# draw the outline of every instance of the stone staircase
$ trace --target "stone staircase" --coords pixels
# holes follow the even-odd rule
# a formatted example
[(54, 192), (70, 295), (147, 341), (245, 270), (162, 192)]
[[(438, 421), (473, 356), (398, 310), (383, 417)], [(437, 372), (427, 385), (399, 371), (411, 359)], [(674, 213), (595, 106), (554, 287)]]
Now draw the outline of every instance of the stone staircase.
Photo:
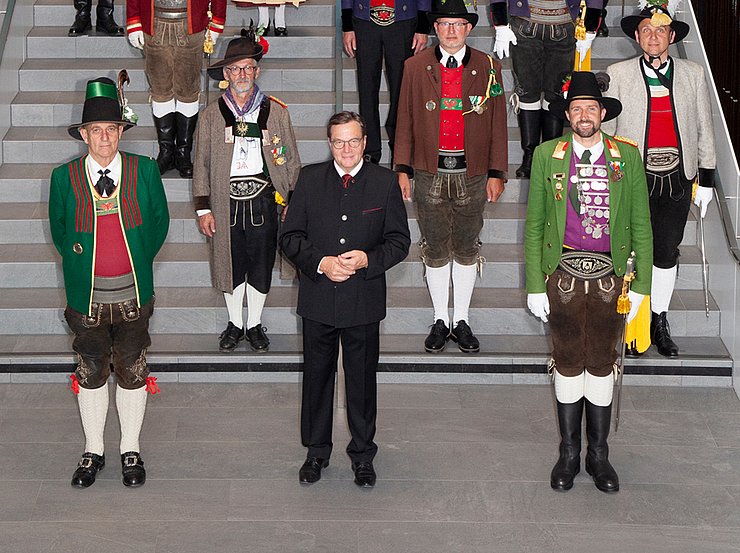
[[(120, 145), (122, 150), (155, 156), (157, 149), (141, 55), (125, 39), (100, 36), (70, 38), (65, 35), (74, 15), (70, 0), (37, 0), (34, 12), (34, 27), (26, 39), (27, 57), (19, 72), (20, 91), (12, 103), (12, 127), (2, 141), (4, 165), (0, 166), (0, 381), (63, 378), (75, 363), (62, 313), (64, 304), (60, 260), (50, 240), (46, 219), (49, 175), (53, 167), (83, 153), (83, 145), (67, 137), (66, 126), (80, 120), (86, 80), (105, 75), (114, 78), (119, 69), (126, 68), (132, 81), (126, 96), (140, 117), (139, 126), (126, 132)], [(386, 378), (398, 380), (420, 378), (443, 380), (451, 375), (486, 382), (543, 382), (549, 345), (545, 326), (528, 313), (525, 300), (522, 240), (528, 181), (511, 178), (500, 202), (486, 207), (482, 254), (488, 260), (473, 299), (470, 323), (481, 339), (482, 353), (464, 356), (451, 344), (447, 352), (432, 357), (422, 351), (432, 314), (416, 245), (406, 260), (389, 272), (389, 313), (382, 325), (381, 370), (394, 373)], [(148, 359), (164, 379), (231, 379), (294, 378), (301, 362), (300, 322), (295, 313), (297, 285), (275, 276), (263, 320), (273, 342), (269, 354), (253, 355), (245, 345), (230, 355), (218, 354), (217, 337), (227, 321), (222, 295), (211, 288), (205, 240), (197, 230), (191, 207), (189, 182), (170, 173), (164, 178), (172, 219), (168, 239), (154, 265), (158, 305), (151, 323), (153, 343)], [(304, 164), (328, 159), (324, 125), (334, 110), (334, 5), (332, 0), (312, 0), (299, 9), (287, 6), (288, 37), (269, 37), (270, 52), (262, 62), (261, 89), (288, 102)], [(704, 314), (696, 220), (690, 219), (684, 238), (678, 287), (671, 308), (671, 326), (683, 356), (670, 362), (651, 352), (628, 364), (633, 382), (729, 384), (732, 362), (719, 336), (720, 314), (710, 297), (710, 318)], [(594, 69), (599, 70), (616, 61), (636, 54), (635, 45), (619, 32), (617, 8), (608, 17), (612, 37), (594, 42)], [(221, 55), (229, 39), (258, 12), (229, 4), (226, 31), (216, 48)], [(344, 106), (358, 109), (354, 60), (343, 59)], [(482, 22), (474, 31), (469, 44), (485, 51), (491, 50), (492, 34), (483, 6), (479, 7)], [(510, 175), (521, 157), (515, 117), (509, 114)], [(505, 61), (503, 80), (508, 95), (513, 87), (509, 61)], [(419, 239), (414, 205), (408, 205), (413, 240)], [(122, 6), (116, 6), (116, 21), (125, 22)], [(382, 115), (387, 109), (387, 95), (381, 93)], [(211, 101), (219, 92), (211, 87)]]

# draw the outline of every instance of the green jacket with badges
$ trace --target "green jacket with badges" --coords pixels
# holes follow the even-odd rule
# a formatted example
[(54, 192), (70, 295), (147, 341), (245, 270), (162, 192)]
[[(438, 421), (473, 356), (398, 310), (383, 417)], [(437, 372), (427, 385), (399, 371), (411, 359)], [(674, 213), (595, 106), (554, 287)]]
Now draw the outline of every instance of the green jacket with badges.
[[(51, 235), (55, 246), (62, 258), (67, 304), (78, 312), (90, 314), (94, 273), (94, 258), (97, 217), (92, 186), (87, 174), (84, 156), (56, 168), (52, 171), (49, 200), (49, 218)], [(119, 201), (119, 217), (134, 273), (138, 305), (142, 306), (149, 302), (153, 295), (153, 261), (165, 240), (169, 226), (169, 213), (163, 185), (156, 162), (150, 158), (122, 152), (122, 172), (118, 187)]]
[[(568, 198), (567, 185), (572, 153), (572, 132), (560, 138), (543, 143), (534, 152), (524, 236), (526, 272), (526, 288), (528, 293), (541, 293), (546, 291), (545, 277), (552, 274), (558, 266), (563, 248)], [(626, 261), (631, 251), (636, 252), (635, 263), (636, 276), (631, 286), (634, 291), (646, 295), (650, 293), (652, 271), (653, 243), (648, 194), (643, 163), (638, 149), (630, 144), (602, 133), (602, 137), (609, 178), (609, 202), (610, 209), (609, 230), (611, 254), (616, 275), (620, 277), (624, 275)], [(557, 190), (555, 174), (564, 173), (563, 190)]]

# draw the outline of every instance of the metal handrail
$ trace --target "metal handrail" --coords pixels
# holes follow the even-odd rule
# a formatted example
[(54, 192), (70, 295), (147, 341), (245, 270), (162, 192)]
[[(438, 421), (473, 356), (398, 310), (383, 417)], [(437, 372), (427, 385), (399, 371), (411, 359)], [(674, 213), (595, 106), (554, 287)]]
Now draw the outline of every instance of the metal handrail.
[(343, 110), (343, 55), (342, 28), (342, 15), (341, 0), (336, 0), (335, 5), (335, 54), (334, 58), (335, 62), (334, 80), (335, 90), (335, 114)]
[(0, 28), (0, 62), (3, 58), (4, 52), (15, 7), (16, 0), (8, 0), (7, 3), (6, 10), (0, 13), (0, 14), (4, 14), (2, 25)]

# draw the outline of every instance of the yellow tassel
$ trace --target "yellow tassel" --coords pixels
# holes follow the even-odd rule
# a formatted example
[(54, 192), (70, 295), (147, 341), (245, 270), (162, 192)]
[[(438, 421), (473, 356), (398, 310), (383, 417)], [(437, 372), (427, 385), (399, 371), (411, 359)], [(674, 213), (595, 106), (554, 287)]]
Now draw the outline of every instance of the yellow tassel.
[(628, 296), (624, 294), (620, 294), (617, 304), (617, 313), (621, 315), (627, 315), (629, 312), (631, 307), (631, 303)]
[(275, 199), (275, 203), (282, 206), (286, 206), (287, 204), (285, 200), (278, 191), (275, 191), (274, 195)]

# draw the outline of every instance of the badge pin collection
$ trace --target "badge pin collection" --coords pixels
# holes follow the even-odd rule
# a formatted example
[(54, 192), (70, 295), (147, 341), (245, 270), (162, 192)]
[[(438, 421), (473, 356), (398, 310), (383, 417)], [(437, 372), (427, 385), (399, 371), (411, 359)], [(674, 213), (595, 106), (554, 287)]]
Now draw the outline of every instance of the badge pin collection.
[(576, 174), (569, 177), (572, 185), (577, 186), (580, 209), (581, 223), (585, 233), (596, 239), (609, 234), (609, 199), (608, 174), (606, 165), (576, 164)]

